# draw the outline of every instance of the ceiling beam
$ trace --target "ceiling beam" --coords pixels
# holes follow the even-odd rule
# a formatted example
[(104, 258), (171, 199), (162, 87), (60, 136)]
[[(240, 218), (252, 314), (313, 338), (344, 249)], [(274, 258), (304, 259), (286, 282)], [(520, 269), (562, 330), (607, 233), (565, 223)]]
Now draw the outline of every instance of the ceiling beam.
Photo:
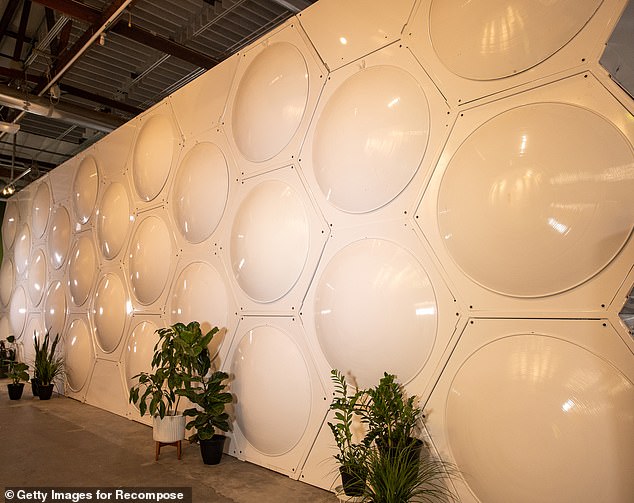
[[(125, 20), (118, 20), (108, 30), (132, 40), (202, 68), (209, 69), (217, 65), (219, 61), (205, 54), (161, 36), (155, 34), (138, 26), (131, 25)], [(34, 0), (35, 2), (46, 6), (68, 16), (81, 21), (93, 24), (98, 23), (101, 14), (99, 10), (77, 2), (73, 0)]]
[(6, 6), (1, 19), (0, 20), (0, 43), (7, 32), (19, 4), (20, 0), (9, 0)]
[(22, 50), (25, 38), (26, 30), (28, 23), (31, 7), (31, 0), (24, 0), (17, 37), (15, 42), (13, 59), (16, 61), (21, 61)]

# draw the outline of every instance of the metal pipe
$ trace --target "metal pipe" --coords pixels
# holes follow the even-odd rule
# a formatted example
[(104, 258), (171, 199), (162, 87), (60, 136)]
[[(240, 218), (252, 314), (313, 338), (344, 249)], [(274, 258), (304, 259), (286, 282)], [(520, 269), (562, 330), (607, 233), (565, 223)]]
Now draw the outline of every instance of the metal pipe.
[(48, 99), (36, 96), (29, 96), (25, 98), (24, 94), (8, 86), (0, 84), (0, 105), (24, 111), (25, 112), (55, 119), (80, 126), (94, 129), (103, 132), (110, 132), (125, 123), (125, 119), (110, 114), (106, 114), (76, 105), (68, 103), (60, 103), (54, 104)]

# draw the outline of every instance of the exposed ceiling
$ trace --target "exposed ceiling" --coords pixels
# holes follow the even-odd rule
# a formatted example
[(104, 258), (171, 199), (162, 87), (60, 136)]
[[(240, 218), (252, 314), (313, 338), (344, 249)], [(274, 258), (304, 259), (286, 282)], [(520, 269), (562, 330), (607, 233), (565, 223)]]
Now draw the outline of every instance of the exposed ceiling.
[(0, 123), (0, 190), (12, 181), (18, 190), (78, 153), (114, 129), (153, 105), (316, 0), (74, 0), (0, 0), (0, 121), (19, 124), (20, 130), (14, 134), (3, 132)]

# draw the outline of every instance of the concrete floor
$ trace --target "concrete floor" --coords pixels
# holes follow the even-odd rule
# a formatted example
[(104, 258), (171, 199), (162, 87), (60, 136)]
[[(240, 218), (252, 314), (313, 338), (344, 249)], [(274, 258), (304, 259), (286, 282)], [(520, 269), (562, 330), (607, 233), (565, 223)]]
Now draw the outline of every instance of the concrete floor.
[(33, 398), (29, 385), (25, 386), (23, 397), (18, 401), (10, 401), (7, 394), (6, 379), (1, 379), (0, 387), (0, 487), (64, 486), (69, 487), (193, 487), (193, 503), (211, 502), (216, 503), (333, 503), (339, 501), (333, 494), (252, 464), (224, 455), (220, 465), (208, 466), (202, 463), (198, 446), (184, 441), (182, 459), (178, 461), (174, 447), (163, 447), (158, 463), (154, 461), (154, 446), (150, 427), (56, 394), (49, 402)]

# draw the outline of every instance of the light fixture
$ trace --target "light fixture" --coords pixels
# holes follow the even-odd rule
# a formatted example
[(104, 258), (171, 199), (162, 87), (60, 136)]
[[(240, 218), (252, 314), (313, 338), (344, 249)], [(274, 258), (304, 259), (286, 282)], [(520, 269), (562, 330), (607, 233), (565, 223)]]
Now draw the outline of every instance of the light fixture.
[(20, 129), (20, 124), (0, 121), (0, 132), (8, 133), (9, 134), (13, 134), (17, 133)]
[(7, 196), (8, 196), (12, 195), (15, 191), (15, 187), (12, 185), (6, 185), (2, 190), (2, 195)]
[(24, 171), (17, 177), (9, 181), (2, 190), (2, 195), (7, 196), (14, 194), (16, 190), (15, 187), (15, 183), (22, 178), (30, 173), (32, 169), (31, 166)]

